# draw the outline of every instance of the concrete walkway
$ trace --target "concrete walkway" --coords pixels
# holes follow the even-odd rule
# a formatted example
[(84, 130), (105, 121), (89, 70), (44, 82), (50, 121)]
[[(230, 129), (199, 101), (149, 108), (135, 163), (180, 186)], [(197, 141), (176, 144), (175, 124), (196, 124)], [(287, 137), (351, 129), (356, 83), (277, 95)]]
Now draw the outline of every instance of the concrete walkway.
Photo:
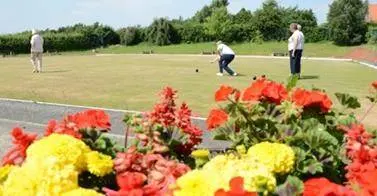
[[(49, 120), (54, 119), (59, 120), (63, 118), (63, 116), (91, 108), (94, 109), (103, 109), (110, 115), (111, 119), (112, 129), (109, 135), (111, 137), (122, 143), (124, 140), (124, 131), (125, 127), (122, 121), (126, 113), (137, 113), (137, 111), (131, 111), (101, 108), (77, 106), (60, 104), (37, 102), (23, 100), (7, 99), (0, 99), (0, 155), (2, 155), (11, 144), (11, 140), (9, 133), (14, 127), (18, 126), (24, 128), (26, 131), (38, 133), (39, 135), (43, 134), (45, 126)], [(202, 147), (204, 148), (217, 149), (222, 149), (229, 145), (225, 142), (213, 141), (210, 132), (205, 131)], [(200, 127), (201, 129), (205, 130), (205, 119), (201, 118), (193, 118), (193, 123)]]

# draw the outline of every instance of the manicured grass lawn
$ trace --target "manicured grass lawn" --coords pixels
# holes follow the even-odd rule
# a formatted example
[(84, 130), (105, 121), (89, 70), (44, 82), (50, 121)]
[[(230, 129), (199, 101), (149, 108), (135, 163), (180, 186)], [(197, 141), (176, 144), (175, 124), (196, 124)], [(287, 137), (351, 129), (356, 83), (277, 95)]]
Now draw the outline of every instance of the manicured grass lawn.
[[(114, 53), (118, 54), (123, 53), (142, 53), (142, 51), (147, 51), (152, 50), (156, 53), (161, 54), (199, 54), (203, 51), (211, 51), (215, 50), (214, 43), (183, 44), (178, 45), (160, 46), (154, 46), (144, 43), (136, 46), (111, 46), (107, 48), (97, 50), (101, 53)], [(249, 43), (233, 44), (232, 47), (236, 53), (244, 55), (270, 55), (274, 52), (286, 52), (287, 48), (287, 42), (266, 42), (262, 44)], [(319, 43), (307, 43), (305, 46), (305, 51), (304, 55), (312, 57), (342, 57), (356, 47), (345, 47), (337, 46), (329, 42), (321, 42)]]
[[(45, 72), (41, 74), (31, 74), (32, 68), (27, 57), (0, 58), (0, 97), (24, 99), (42, 101), (83, 105), (135, 110), (148, 110), (158, 99), (157, 94), (164, 86), (169, 85), (179, 90), (179, 100), (187, 101), (195, 113), (201, 116), (206, 116), (210, 108), (216, 105), (213, 99), (215, 90), (222, 84), (227, 84), (243, 89), (249, 85), (253, 76), (265, 74), (272, 79), (285, 82), (289, 72), (287, 60), (269, 59), (237, 58), (231, 67), (243, 75), (239, 77), (218, 77), (214, 74), (218, 71), (217, 65), (208, 63), (213, 57), (207, 56), (159, 55), (121, 55), (99, 56), (64, 56), (53, 56), (44, 58)], [(313, 86), (327, 90), (331, 94), (338, 92), (347, 92), (362, 98), (368, 94), (368, 89), (371, 82), (376, 79), (377, 71), (373, 69), (349, 62), (313, 61), (305, 59), (303, 67), (303, 75), (310, 79), (300, 80), (299, 85), (309, 88)], [(376, 108), (372, 117), (376, 118)], [(199, 73), (195, 73), (195, 69), (199, 69)]]

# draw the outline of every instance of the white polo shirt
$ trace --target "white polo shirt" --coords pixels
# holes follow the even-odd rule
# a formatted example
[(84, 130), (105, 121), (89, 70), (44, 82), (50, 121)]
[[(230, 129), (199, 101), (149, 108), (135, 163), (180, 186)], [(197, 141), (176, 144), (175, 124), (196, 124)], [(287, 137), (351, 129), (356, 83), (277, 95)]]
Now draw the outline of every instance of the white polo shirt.
[[(289, 51), (294, 50), (303, 50), (304, 48), (304, 34), (300, 31), (296, 30), (288, 40), (288, 49)], [(295, 43), (295, 39), (297, 39), (297, 46), (296, 49), (294, 45)]]
[(234, 51), (229, 47), (227, 45), (223, 44), (219, 44), (217, 48), (217, 49), (220, 53), (222, 55), (235, 55)]
[(30, 42), (31, 46), (31, 52), (43, 52), (43, 47), (44, 41), (42, 37), (38, 34), (34, 34), (36, 35), (33, 35)]

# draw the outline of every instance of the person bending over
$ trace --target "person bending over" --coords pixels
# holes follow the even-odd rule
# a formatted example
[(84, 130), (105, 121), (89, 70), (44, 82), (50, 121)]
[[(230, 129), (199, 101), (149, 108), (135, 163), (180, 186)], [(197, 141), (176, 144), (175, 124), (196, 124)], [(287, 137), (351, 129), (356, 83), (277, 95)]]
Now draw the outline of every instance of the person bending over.
[(219, 41), (216, 43), (217, 47), (218, 57), (214, 60), (211, 62), (213, 63), (217, 61), (218, 61), (219, 65), (219, 73), (216, 74), (219, 76), (223, 76), (223, 70), (225, 70), (229, 75), (233, 76), (237, 76), (238, 74), (232, 70), (229, 66), (229, 64), (233, 61), (235, 57), (235, 53), (234, 52), (229, 46), (225, 45), (222, 41)]

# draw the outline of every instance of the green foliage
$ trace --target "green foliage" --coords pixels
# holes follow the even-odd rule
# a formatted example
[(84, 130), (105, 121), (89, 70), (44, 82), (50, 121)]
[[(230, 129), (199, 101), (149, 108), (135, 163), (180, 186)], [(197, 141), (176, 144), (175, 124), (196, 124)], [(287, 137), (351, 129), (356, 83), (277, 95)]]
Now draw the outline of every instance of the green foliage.
[(113, 158), (115, 158), (117, 152), (119, 152), (123, 151), (123, 147), (117, 145), (117, 143), (113, 140), (107, 137), (100, 132), (99, 132), (95, 130), (83, 130), (81, 132), (83, 136), (82, 139), (91, 149), (99, 152), (112, 157)]
[(348, 109), (356, 109), (361, 107), (361, 105), (358, 100), (357, 97), (349, 95), (350, 94), (340, 93), (335, 93), (336, 96), (338, 100), (341, 104), (343, 106), (347, 108)]
[(284, 26), (283, 19), (283, 15), (284, 15), (282, 11), (279, 7), (277, 1), (273, 0), (266, 0), (263, 4), (262, 9), (258, 9), (255, 13), (255, 22), (258, 29), (262, 34), (264, 39), (267, 40), (282, 40), (285, 36), (286, 31), (284, 30), (288, 28)]
[(289, 196), (300, 195), (303, 193), (304, 189), (304, 185), (302, 181), (298, 178), (294, 176), (289, 176), (285, 179), (287, 180), (277, 188), (277, 195), (282, 196)]
[(107, 188), (109, 189), (116, 190), (120, 188), (117, 185), (115, 172), (107, 175), (103, 177), (98, 177), (86, 171), (79, 174), (78, 179), (78, 183), (80, 187), (88, 189), (93, 189), (97, 191), (98, 192), (103, 193), (103, 188)]
[(123, 28), (117, 31), (120, 37), (120, 43), (127, 46), (136, 45), (143, 41), (143, 29), (140, 27), (126, 27), (128, 28)]
[(328, 16), (329, 27), (331, 28), (331, 37), (333, 41), (337, 44), (342, 45), (355, 45), (359, 44), (364, 43), (366, 39), (367, 25), (365, 20), (367, 12), (368, 1), (356, 0), (335, 0), (330, 6), (330, 10)]
[(146, 38), (148, 41), (152, 43), (160, 46), (165, 45), (167, 45), (180, 42), (180, 38), (178, 36), (177, 30), (175, 29), (170, 21), (164, 18), (158, 18), (160, 19), (155, 19), (152, 24), (148, 27)]
[[(49, 52), (64, 51), (81, 50), (85, 50), (102, 46), (106, 46), (120, 43), (119, 36), (112, 28), (95, 23), (95, 24), (87, 26), (88, 25), (78, 24), (73, 26), (63, 27), (56, 30), (46, 30), (41, 32), (45, 42), (44, 46), (44, 50)], [(8, 54), (11, 52), (16, 53), (28, 53), (30, 50), (30, 45), (31, 31), (10, 35), (0, 35), (0, 53), (4, 53)]]

